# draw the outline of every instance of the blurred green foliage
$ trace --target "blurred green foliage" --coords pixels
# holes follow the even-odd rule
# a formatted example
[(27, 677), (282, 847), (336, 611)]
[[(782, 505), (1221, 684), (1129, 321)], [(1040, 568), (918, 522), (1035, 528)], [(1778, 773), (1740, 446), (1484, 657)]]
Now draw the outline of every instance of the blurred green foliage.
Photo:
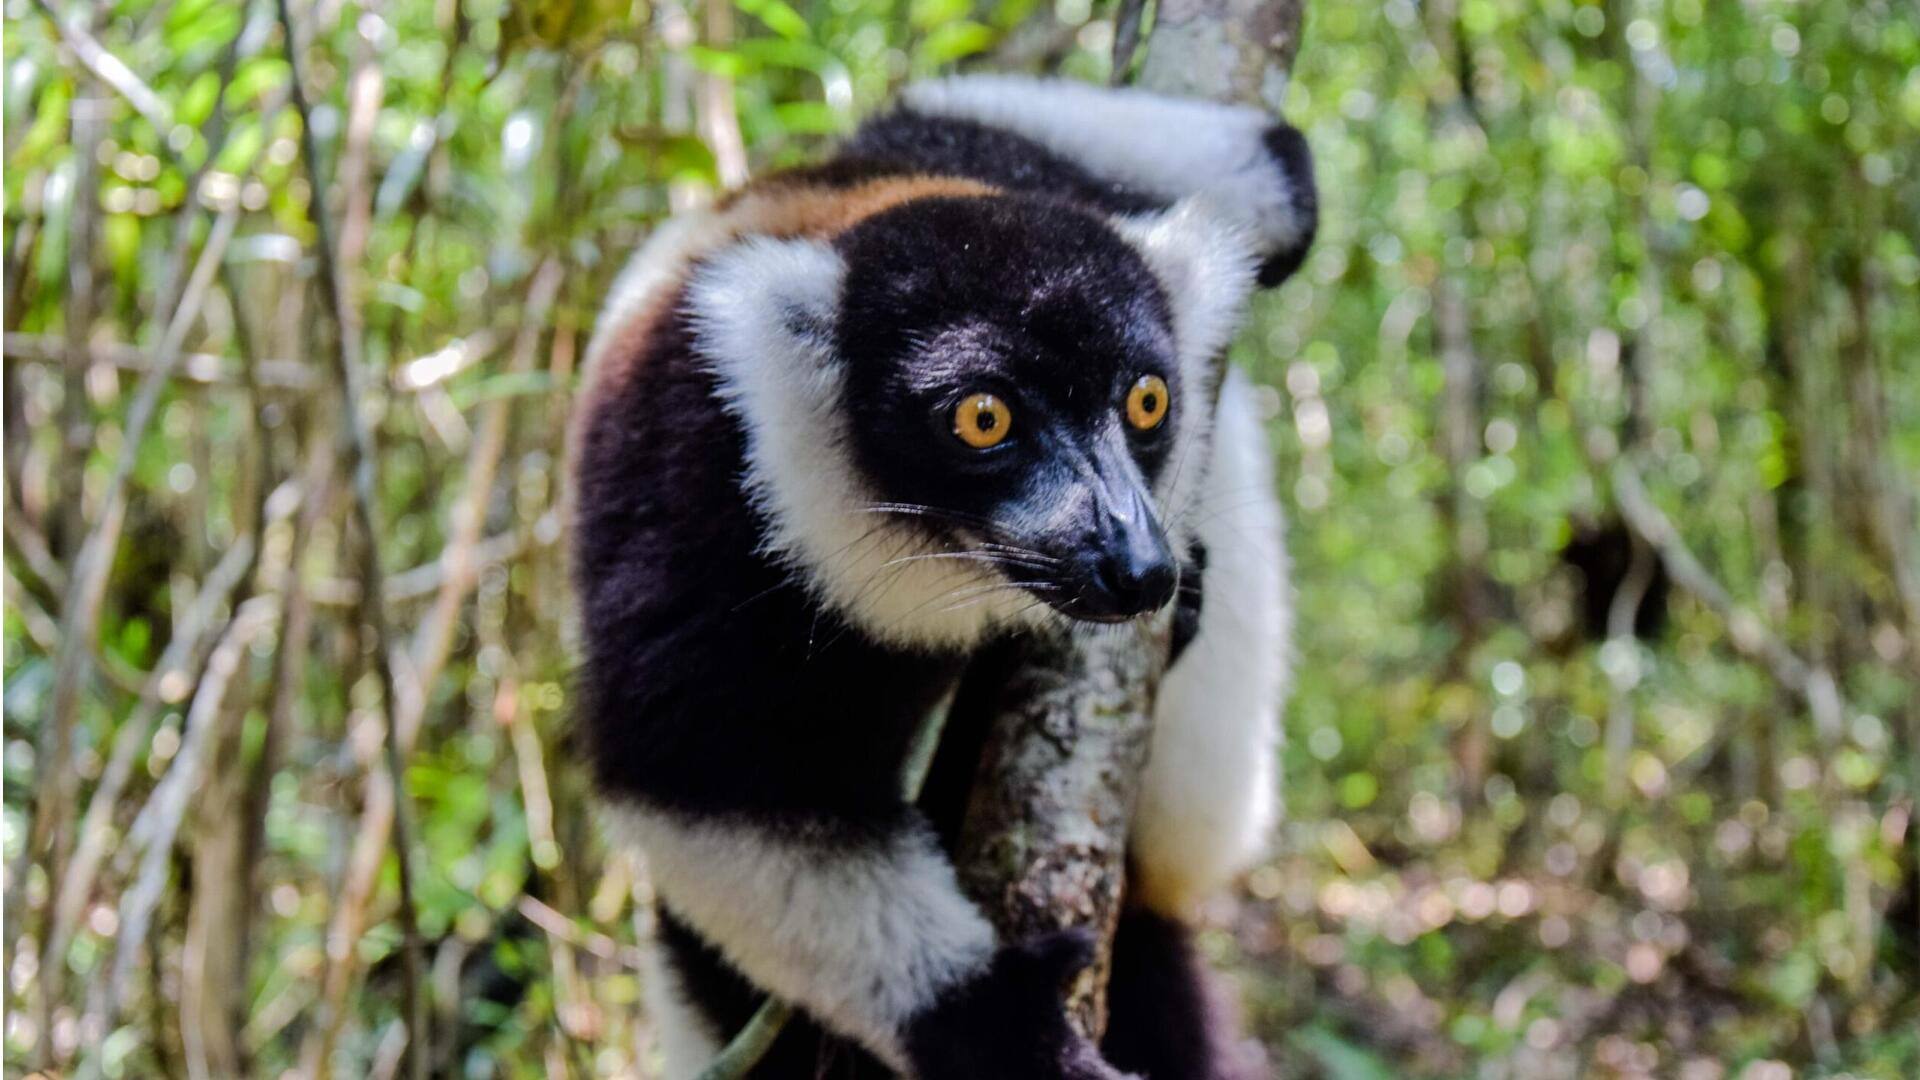
[[(1237, 977), (1253, 1023), (1289, 1076), (1904, 1076), (1920, 1073), (1920, 903), (1912, 813), (1920, 770), (1920, 481), (1920, 12), (1898, 0), (1545, 0), (1314, 2), (1286, 110), (1317, 151), (1324, 231), (1300, 278), (1261, 300), (1234, 357), (1267, 387), (1299, 588), (1299, 658), (1285, 766), (1290, 820), (1273, 861), (1208, 912), (1208, 950)], [(398, 999), (397, 864), (381, 865), (353, 935), (354, 844), (374, 799), (382, 716), (361, 622), (330, 364), (337, 333), (316, 289), (308, 177), (274, 5), (184, 0), (53, 6), (118, 59), (161, 107), (142, 112), (84, 68), (39, 5), (10, 0), (5, 44), (7, 613), (5, 627), (6, 1062), (101, 1076), (183, 1075), (212, 1061), (264, 1077), (302, 1066), (357, 1078), (393, 1066)], [(1112, 11), (1084, 0), (767, 0), (691, 7), (610, 0), (294, 4), (370, 382), (393, 624), (419, 656), (446, 595), (456, 617), (409, 762), (416, 899), (431, 966), (436, 1062), (460, 1076), (651, 1075), (633, 940), (645, 932), (644, 883), (600, 845), (566, 728), (568, 654), (556, 480), (574, 362), (609, 277), (654, 223), (720, 185), (740, 144), (755, 171), (803, 160), (908, 79), (962, 65), (1107, 77)], [(43, 764), (67, 575), (118, 456), (135, 387), (220, 212), (239, 225), (145, 440), (66, 762)], [(250, 595), (279, 605), (207, 713), (219, 722), (127, 985), (112, 976), (136, 893), (132, 822), (186, 747), (207, 664), (155, 670), (183, 633), (220, 638)], [(47, 956), (48, 915), (68, 860), (29, 850), (29, 813), (64, 769), (88, 807), (129, 724), (132, 778), (104, 807), (112, 841), (66, 948)], [(1606, 603), (1636, 550), (1613, 493), (1618, 463), (1630, 464), (1732, 607), (1665, 580), (1647, 594), (1644, 635), (1607, 640)], [(207, 629), (188, 624), (196, 591), (240, 537), (261, 541), (258, 565)], [(473, 480), (486, 524), (471, 582), (443, 555)], [(1761, 652), (1772, 641), (1837, 690), (1837, 710), (1820, 714)], [(543, 264), (563, 275), (549, 302), (536, 287)], [(77, 242), (93, 280), (75, 294)]]

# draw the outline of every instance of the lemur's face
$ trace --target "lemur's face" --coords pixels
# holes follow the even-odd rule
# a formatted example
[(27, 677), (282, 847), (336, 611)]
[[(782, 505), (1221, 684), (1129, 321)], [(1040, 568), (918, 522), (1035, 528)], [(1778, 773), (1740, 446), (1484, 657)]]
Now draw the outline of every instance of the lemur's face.
[(1068, 616), (1088, 621), (1120, 621), (1158, 610), (1175, 594), (1178, 566), (1154, 491), (1171, 470), (1201, 465), (1183, 460), (1181, 382), (1162, 289), (1137, 252), (1100, 221), (1075, 210), (1022, 199), (931, 199), (871, 219), (846, 234), (837, 245), (847, 267), (836, 333), (855, 461), (880, 499), (871, 511), (917, 524), (945, 550), (917, 558), (949, 558), (992, 567), (1004, 581)]

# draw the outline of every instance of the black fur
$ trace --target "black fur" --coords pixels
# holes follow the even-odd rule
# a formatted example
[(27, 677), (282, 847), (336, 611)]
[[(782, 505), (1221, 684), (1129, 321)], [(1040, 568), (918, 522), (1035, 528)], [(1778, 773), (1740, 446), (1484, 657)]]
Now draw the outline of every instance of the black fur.
[(1266, 149), (1285, 176), (1294, 199), (1294, 208), (1302, 222), (1300, 233), (1295, 243), (1268, 256), (1258, 269), (1258, 282), (1265, 287), (1277, 286), (1293, 275), (1304, 262), (1318, 227), (1317, 187), (1314, 178), (1311, 150), (1302, 133), (1287, 124), (1277, 124), (1268, 129), (1263, 141)]
[(1089, 931), (1075, 930), (1044, 935), (1001, 950), (983, 977), (955, 988), (915, 1023), (907, 1038), (919, 1080), (961, 1080), (1045, 1078), (1064, 1080), (1121, 1080), (1120, 1075), (1070, 1029), (1059, 1004), (1070, 980), (1093, 960), (1095, 944)]
[(1230, 1009), (1223, 1006), (1211, 972), (1194, 949), (1186, 926), (1141, 909), (1129, 909), (1122, 914), (1115, 938), (1113, 964), (1108, 985), (1108, 1026), (1101, 1050), (1113, 1066), (1151, 1080), (1261, 1080), (1269, 1072), (1259, 1047), (1244, 1044), (1236, 1035)]
[[(1108, 1022), (1100, 1053), (1113, 1068), (1150, 1080), (1261, 1080), (1271, 1074), (1261, 1048), (1239, 1038), (1220, 990), (1181, 924), (1139, 909), (1128, 909), (1119, 921), (1108, 988)], [(1049, 1020), (1035, 1042), (1008, 1047), (978, 1033), (1022, 1031), (1030, 1015), (1057, 1016), (1058, 985), (1083, 963), (1083, 938), (1067, 935), (1028, 943), (991, 978), (940, 1004), (924, 1021), (918, 1037), (933, 1046), (964, 1045), (980, 1056), (948, 1058), (945, 1071), (925, 1075), (976, 1078), (1033, 1075), (994, 1055), (1062, 1054), (1069, 1042)], [(716, 951), (670, 913), (662, 911), (659, 936), (676, 976), (703, 1013), (711, 1035), (722, 1042), (743, 1027), (765, 996), (730, 967)], [(880, 1062), (847, 1040), (835, 1037), (803, 1018), (793, 1020), (750, 1076), (754, 1080), (883, 1080), (893, 1075)], [(1104, 1076), (1082, 1063), (1080, 1075)]]
[(1171, 630), (1169, 665), (1177, 663), (1197, 634), (1204, 601), (1202, 582), (1208, 559), (1208, 551), (1204, 544), (1196, 540), (1190, 545), (1188, 558), (1182, 568)]
[(841, 158), (885, 163), (901, 172), (964, 177), (1012, 191), (1039, 194), (1115, 213), (1136, 213), (1165, 208), (1165, 202), (1129, 188), (1125, 183), (1101, 178), (1023, 136), (964, 119), (927, 116), (902, 107), (866, 122), (842, 148)]

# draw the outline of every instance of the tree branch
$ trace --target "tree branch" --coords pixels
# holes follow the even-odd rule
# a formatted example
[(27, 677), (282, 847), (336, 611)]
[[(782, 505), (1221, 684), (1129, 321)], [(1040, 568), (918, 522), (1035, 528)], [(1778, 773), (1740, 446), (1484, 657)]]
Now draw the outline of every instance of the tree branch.
[(1261, 104), (1277, 114), (1284, 98), (1291, 63), (1298, 49), (1305, 0), (1159, 0), (1139, 84), (1163, 93), (1227, 102)]
[(173, 124), (170, 110), (165, 100), (152, 90), (122, 61), (104, 48), (85, 28), (60, 17), (48, 0), (34, 0), (35, 4), (54, 27), (59, 37), (83, 68), (122, 97), (151, 125), (163, 140), (170, 134)]
[(993, 704), (995, 718), (970, 799), (956, 861), (964, 889), (985, 908), (1002, 938), (1015, 941), (1073, 926), (1093, 929), (1101, 944), (1098, 959), (1075, 982), (1067, 1001), (1079, 1030), (1096, 1041), (1105, 1028), (1105, 988), (1125, 881), (1126, 845), (1150, 742), (1154, 694), (1167, 662), (1168, 640), (1164, 624), (1049, 636), (1028, 646)]

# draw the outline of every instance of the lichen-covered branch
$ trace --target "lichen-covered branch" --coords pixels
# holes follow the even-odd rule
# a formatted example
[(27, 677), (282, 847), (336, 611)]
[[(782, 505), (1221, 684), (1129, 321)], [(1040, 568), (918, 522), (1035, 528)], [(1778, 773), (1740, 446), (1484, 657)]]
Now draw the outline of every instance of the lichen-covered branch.
[(1289, 70), (1299, 44), (1305, 0), (1160, 0), (1139, 82), (1150, 89), (1183, 96), (1262, 105), (1277, 113), (1284, 98)]
[(984, 905), (1003, 937), (1013, 941), (1072, 926), (1095, 929), (1103, 946), (1095, 963), (1080, 976), (1069, 995), (1069, 1009), (1082, 1032), (1096, 1038), (1104, 1027), (1109, 948), (1120, 910), (1125, 874), (1125, 845), (1150, 741), (1152, 700), (1168, 653), (1164, 626), (1139, 626), (1130, 630), (1045, 638), (1032, 646), (999, 692), (993, 727), (967, 812), (966, 826), (956, 859), (965, 889)]

